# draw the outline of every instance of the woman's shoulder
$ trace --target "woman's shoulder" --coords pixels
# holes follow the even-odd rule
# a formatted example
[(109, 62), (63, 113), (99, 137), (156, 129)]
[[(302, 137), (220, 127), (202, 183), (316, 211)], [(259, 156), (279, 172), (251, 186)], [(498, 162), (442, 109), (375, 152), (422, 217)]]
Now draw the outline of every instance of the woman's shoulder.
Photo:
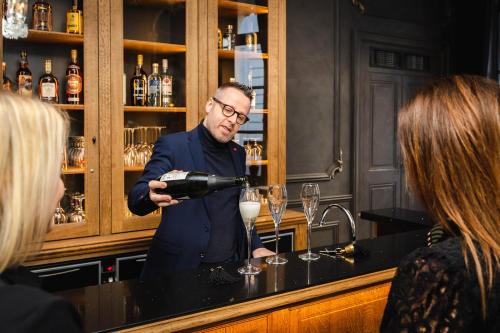
[(21, 284), (6, 284), (2, 283), (0, 286), (0, 332), (6, 331), (27, 332), (33, 331), (42, 332), (56, 331), (75, 332), (80, 332), (82, 329), (80, 319), (77, 313), (71, 304), (66, 300), (58, 296), (53, 295), (35, 287)]

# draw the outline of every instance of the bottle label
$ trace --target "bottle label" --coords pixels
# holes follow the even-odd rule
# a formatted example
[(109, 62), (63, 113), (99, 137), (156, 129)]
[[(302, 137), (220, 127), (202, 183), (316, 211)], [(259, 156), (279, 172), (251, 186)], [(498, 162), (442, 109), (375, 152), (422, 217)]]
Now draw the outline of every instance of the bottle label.
[(19, 75), (18, 78), (19, 85), (18, 86), (18, 93), (23, 96), (26, 96), (31, 97), (32, 95), (32, 76), (30, 75)]
[(172, 81), (170, 77), (167, 76), (163, 78), (161, 84), (161, 94), (164, 96), (172, 96)]
[(41, 94), (43, 98), (55, 98), (56, 96), (56, 87), (55, 83), (42, 83), (41, 88)]
[(160, 92), (160, 81), (158, 80), (150, 80), (148, 86), (148, 94), (150, 95), (154, 95)]
[(169, 181), (181, 180), (185, 180), (189, 172), (170, 172), (161, 176), (160, 181), (168, 182)]
[(66, 94), (79, 94), (82, 90), (82, 80), (80, 76), (75, 74), (71, 74), (67, 76), (66, 77), (67, 82), (66, 89)]
[(72, 13), (67, 13), (67, 28), (66, 26), (67, 33), (74, 33), (79, 34), (80, 32), (80, 23), (79, 25), (80, 18), (80, 14), (77, 12), (70, 12)]

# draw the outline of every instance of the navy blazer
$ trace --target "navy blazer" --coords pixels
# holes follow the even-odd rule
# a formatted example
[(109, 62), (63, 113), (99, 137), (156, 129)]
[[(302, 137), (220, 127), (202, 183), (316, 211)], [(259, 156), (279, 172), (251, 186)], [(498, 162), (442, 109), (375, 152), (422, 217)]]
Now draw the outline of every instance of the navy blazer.
[[(143, 277), (163, 272), (170, 272), (197, 267), (203, 259), (209, 242), (211, 226), (205, 198), (187, 200), (177, 205), (163, 208), (161, 222), (154, 236), (143, 273)], [(143, 216), (159, 208), (149, 198), (149, 191), (148, 182), (172, 170), (195, 171), (207, 172), (203, 150), (198, 135), (198, 128), (189, 131), (172, 134), (161, 137), (155, 144), (152, 157), (145, 167), (143, 174), (128, 195), (128, 204), (130, 211), (137, 215)], [(229, 147), (237, 175), (244, 176), (246, 156), (244, 148), (230, 140)], [(240, 223), (239, 234), (237, 238), (238, 259), (243, 259), (245, 255), (246, 234), (243, 222), (240, 216)], [(260, 239), (254, 229), (252, 236), (252, 250), (263, 246)]]

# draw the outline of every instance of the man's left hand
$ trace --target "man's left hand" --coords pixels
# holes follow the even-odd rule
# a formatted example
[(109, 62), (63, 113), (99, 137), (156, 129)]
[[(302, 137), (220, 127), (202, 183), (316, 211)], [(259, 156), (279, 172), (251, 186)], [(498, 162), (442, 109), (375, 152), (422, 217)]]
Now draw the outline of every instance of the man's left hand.
[(270, 256), (276, 254), (272, 251), (271, 251), (264, 247), (260, 248), (258, 248), (253, 251), (252, 254), (254, 258)]

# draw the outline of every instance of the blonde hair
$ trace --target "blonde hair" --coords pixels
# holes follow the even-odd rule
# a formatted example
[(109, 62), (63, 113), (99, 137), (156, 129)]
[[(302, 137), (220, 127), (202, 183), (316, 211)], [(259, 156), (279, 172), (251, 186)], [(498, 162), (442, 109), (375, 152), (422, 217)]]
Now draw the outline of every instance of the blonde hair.
[(53, 214), (52, 208), (60, 174), (63, 153), (68, 127), (68, 122), (66, 114), (49, 105), (33, 99), (25, 98), (1, 91), (0, 96), (0, 248), (0, 273), (7, 268), (16, 266), (24, 262), (29, 254), (40, 249)]
[(416, 95), (402, 110), (399, 115), (398, 131), (408, 183), (415, 188), (434, 219), (451, 233), (460, 236), (466, 265), (470, 267), (468, 258), (472, 258), (480, 288), (483, 317), (486, 317), (486, 291), (492, 289), (496, 273), (499, 267), (500, 249), (500, 238), (498, 222), (500, 214), (500, 89), (497, 83), (477, 76), (454, 76), (449, 78), (440, 79)]

